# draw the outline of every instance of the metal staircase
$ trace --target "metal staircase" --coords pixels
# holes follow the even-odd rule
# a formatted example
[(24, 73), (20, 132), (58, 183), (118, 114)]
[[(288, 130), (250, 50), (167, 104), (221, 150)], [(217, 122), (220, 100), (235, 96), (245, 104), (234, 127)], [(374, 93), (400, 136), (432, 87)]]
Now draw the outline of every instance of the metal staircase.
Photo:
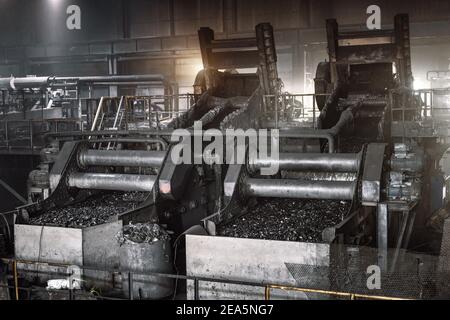
[[(110, 108), (116, 99), (108, 97), (101, 97), (96, 112), (90, 131), (92, 132), (97, 131), (116, 131), (120, 129), (122, 125), (126, 111), (126, 102), (127, 100), (125, 96), (121, 96), (121, 97), (114, 114), (114, 117), (110, 117), (108, 113), (107, 106), (108, 101)], [(117, 144), (109, 141), (105, 149), (107, 150), (114, 149)], [(96, 147), (99, 149), (104, 149), (102, 143), (99, 143)], [(113, 121), (109, 121), (113, 119)]]

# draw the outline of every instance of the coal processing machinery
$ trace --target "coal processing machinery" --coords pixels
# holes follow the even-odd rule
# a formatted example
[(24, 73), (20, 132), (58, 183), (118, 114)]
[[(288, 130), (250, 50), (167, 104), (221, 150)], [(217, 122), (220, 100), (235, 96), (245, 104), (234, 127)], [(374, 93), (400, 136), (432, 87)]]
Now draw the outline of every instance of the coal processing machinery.
[[(274, 77), (271, 93), (265, 95), (265, 101), (271, 101), (271, 106), (251, 104), (222, 122), (222, 128), (248, 128), (249, 124), (258, 128), (279, 128), (280, 152), (278, 160), (262, 160), (248, 156), (247, 165), (229, 165), (223, 183), (224, 204), (221, 210), (202, 221), (210, 237), (187, 235), (187, 274), (217, 279), (250, 280), (263, 285), (272, 282), (282, 283), (281, 290), (272, 293), (279, 297), (298, 297), (298, 291), (285, 288), (294, 287), (366, 291), (365, 285), (352, 278), (351, 264), (360, 275), (368, 265), (376, 265), (393, 278), (417, 272), (417, 265), (412, 260), (425, 261), (407, 250), (440, 256), (442, 225), (438, 234), (429, 228), (429, 222), (444, 206), (444, 179), (438, 163), (447, 148), (445, 124), (427, 114), (419, 97), (413, 91), (410, 51), (408, 15), (396, 15), (393, 30), (341, 32), (335, 20), (326, 20), (329, 60), (318, 65), (315, 82), (317, 107), (321, 111), (315, 128), (304, 128), (287, 124), (286, 108), (282, 108), (284, 98)], [(188, 295), (206, 298), (261, 298), (261, 290), (251, 286), (217, 283), (211, 281), (199, 285), (200, 289), (188, 285)], [(403, 288), (386, 280), (383, 294), (416, 297), (420, 289), (410, 289), (417, 280), (409, 276)], [(277, 161), (278, 172), (271, 177), (261, 175), (259, 170), (270, 165)], [(437, 264), (425, 263), (435, 275), (442, 271), (443, 259)], [(313, 293), (302, 297), (318, 297)], [(277, 62), (274, 53), (272, 62)]]
[[(48, 144), (44, 138), (47, 133), (110, 129), (117, 129), (123, 124), (138, 126), (146, 126), (155, 125), (154, 121), (145, 118), (144, 110), (151, 108), (155, 110), (168, 110), (167, 115), (179, 107), (168, 99), (157, 99), (156, 96), (171, 96), (177, 88), (176, 83), (169, 83), (164, 76), (156, 74), (141, 75), (77, 76), (66, 77), (54, 76), (36, 76), (0, 78), (0, 161), (2, 172), (0, 195), (4, 200), (0, 206), (2, 211), (13, 209), (17, 204), (35, 201), (43, 195), (48, 196), (48, 171), (60, 146)], [(131, 108), (135, 111), (132, 121), (125, 119), (128, 114), (123, 111)], [(36, 167), (40, 162), (40, 168)]]
[[(387, 277), (407, 274), (401, 284), (383, 287), (382, 296), (424, 297), (423, 287), (413, 286), (410, 274), (417, 276), (417, 260), (419, 256), (426, 272), (440, 273), (440, 261), (445, 265), (446, 227), (431, 228), (430, 223), (445, 205), (444, 179), (438, 164), (447, 147), (442, 123), (428, 116), (423, 104), (412, 88), (408, 15), (396, 15), (393, 29), (364, 32), (341, 32), (335, 19), (326, 22), (329, 61), (318, 64), (313, 98), (318, 114), (309, 122), (294, 122), (296, 108), (307, 108), (296, 97), (283, 93), (277, 70), (277, 58), (272, 26), (267, 23), (256, 25), (254, 38), (215, 39), (214, 31), (208, 28), (198, 30), (204, 69), (197, 76), (194, 85), (194, 104), (187, 112), (170, 120), (159, 130), (99, 130), (47, 134), (58, 150), (48, 177), (49, 197), (5, 214), (10, 242), (21, 272), (35, 274), (36, 266), (24, 262), (29, 261), (49, 263), (41, 271), (68, 265), (84, 266), (85, 286), (119, 291), (144, 298), (161, 298), (184, 293), (188, 299), (243, 298), (261, 299), (268, 295), (277, 298), (324, 298), (315, 289), (330, 292), (366, 292), (367, 288), (353, 278), (365, 273), (368, 265), (377, 265)], [(268, 141), (278, 141), (279, 157), (269, 160), (257, 157), (248, 151), (242, 164), (196, 162), (176, 163), (178, 141), (171, 140), (176, 129), (183, 129), (185, 134), (196, 134), (194, 128), (199, 122), (203, 129), (228, 130), (269, 129)], [(153, 235), (162, 245), (157, 248), (141, 242), (123, 245), (126, 231), (136, 225), (135, 238), (140, 225), (150, 224), (164, 228), (170, 236)], [(187, 274), (186, 287), (176, 285), (171, 278), (142, 275), (133, 282), (128, 271)], [(437, 286), (425, 292), (433, 297), (447, 293), (446, 287)], [(251, 139), (236, 139), (231, 144), (244, 144), (243, 150), (251, 150)], [(275, 163), (278, 170), (269, 175), (262, 172)], [(255, 73), (239, 73), (240, 69), (256, 68)], [(151, 250), (135, 249), (146, 244)], [(192, 156), (206, 148), (204, 143)], [(49, 280), (43, 274), (39, 280)]]

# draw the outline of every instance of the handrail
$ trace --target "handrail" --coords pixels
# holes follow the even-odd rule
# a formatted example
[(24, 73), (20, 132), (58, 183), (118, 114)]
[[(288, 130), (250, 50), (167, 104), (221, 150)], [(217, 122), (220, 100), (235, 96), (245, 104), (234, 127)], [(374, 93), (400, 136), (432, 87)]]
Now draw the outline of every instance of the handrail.
[(95, 117), (92, 124), (90, 132), (91, 131), (95, 131), (96, 125), (101, 112), (103, 107), (103, 102), (105, 101), (105, 97), (102, 96), (100, 100), (99, 104), (97, 108)]
[[(202, 277), (174, 274), (151, 272), (137, 272), (129, 270), (106, 268), (101, 269), (92, 267), (82, 266), (77, 266), (82, 270), (96, 271), (113, 273), (116, 272), (126, 273), (130, 278), (134, 275), (159, 277), (180, 280), (186, 280), (193, 281), (194, 289), (194, 299), (199, 300), (199, 286), (200, 282), (208, 282), (258, 287), (265, 289), (263, 293), (266, 300), (270, 300), (271, 289), (276, 289), (309, 293), (314, 293), (342, 297), (347, 297), (353, 300), (358, 298), (362, 299), (383, 300), (413, 300), (408, 298), (374, 295), (370, 295), (332, 290), (327, 290), (297, 287), (270, 283), (241, 280), (220, 279), (216, 278)], [(17, 264), (34, 265), (43, 265), (53, 267), (73, 267), (68, 264), (53, 263), (38, 261), (27, 261), (15, 259), (0, 258), (3, 263), (10, 264), (16, 267), (13, 271), (17, 269)], [(49, 271), (40, 270), (38, 271), (32, 270), (33, 274), (39, 273), (71, 276), (72, 274), (67, 272)], [(27, 290), (27, 288), (19, 287), (16, 280), (13, 286), (0, 286), (14, 289), (16, 293), (16, 299), (19, 299), (18, 290)], [(133, 288), (129, 285), (129, 297), (133, 300)], [(13, 279), (17, 279), (17, 272), (14, 272)]]

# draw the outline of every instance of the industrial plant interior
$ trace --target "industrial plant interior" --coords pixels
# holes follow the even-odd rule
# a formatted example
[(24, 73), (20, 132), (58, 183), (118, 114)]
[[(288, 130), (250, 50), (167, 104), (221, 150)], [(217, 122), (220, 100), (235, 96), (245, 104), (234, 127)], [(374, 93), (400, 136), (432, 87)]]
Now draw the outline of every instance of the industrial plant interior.
[[(0, 300), (353, 300), (450, 299), (450, 2), (446, 0), (412, 1), (304, 0), (2, 0), (0, 9)], [(210, 152), (213, 139), (217, 147), (236, 149), (244, 161), (232, 161), (221, 151)], [(258, 143), (245, 135), (258, 132)], [(269, 155), (277, 157), (262, 158), (263, 145)]]

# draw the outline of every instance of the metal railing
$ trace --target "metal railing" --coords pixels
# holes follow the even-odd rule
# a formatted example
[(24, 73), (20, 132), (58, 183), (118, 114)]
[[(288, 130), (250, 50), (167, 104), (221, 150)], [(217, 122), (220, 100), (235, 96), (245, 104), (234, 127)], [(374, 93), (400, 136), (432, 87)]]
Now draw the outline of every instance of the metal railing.
[(182, 94), (180, 95), (161, 95), (139, 96), (103, 97), (99, 99), (85, 99), (85, 102), (92, 101), (98, 101), (95, 111), (86, 106), (86, 111), (82, 116), (84, 120), (84, 125), (90, 128), (91, 131), (102, 130), (135, 130), (138, 128), (159, 128), (161, 122), (170, 120), (186, 112), (194, 104), (194, 95), (190, 94)]
[[(204, 282), (222, 284), (227, 284), (247, 286), (261, 288), (261, 297), (267, 300), (271, 300), (271, 293), (274, 289), (307, 293), (311, 293), (339, 298), (347, 298), (353, 300), (359, 299), (378, 300), (411, 300), (407, 298), (385, 296), (361, 294), (353, 292), (347, 292), (309, 288), (305, 288), (269, 283), (260, 283), (249, 281), (223, 279), (189, 276), (177, 274), (168, 274), (152, 272), (136, 272), (128, 270), (108, 269), (99, 269), (91, 267), (79, 266), (79, 269), (92, 271), (127, 274), (128, 278), (128, 299), (109, 296), (103, 296), (93, 289), (88, 292), (95, 294), (94, 297), (103, 300), (134, 300), (134, 291), (133, 280), (134, 276), (145, 276), (161, 278), (167, 278), (175, 280), (191, 281), (193, 285), (193, 300), (200, 300), (200, 282)], [(32, 290), (39, 290), (47, 292), (66, 292), (70, 301), (75, 299), (77, 295), (82, 295), (74, 289), (56, 290), (49, 290), (43, 287), (39, 288), (35, 286), (31, 288), (19, 286), (19, 273), (18, 264), (31, 265), (41, 265), (57, 267), (74, 267), (66, 264), (59, 264), (44, 262), (24, 261), (13, 259), (0, 258), (0, 261), (10, 266), (12, 274), (13, 285), (0, 285), (0, 288), (6, 288), (14, 291), (14, 295), (13, 299), (20, 300), (20, 291), (25, 291), (29, 299)], [(73, 273), (43, 270), (32, 271), (21, 270), (20, 272), (38, 273), (50, 275), (70, 277), (75, 275)], [(173, 299), (176, 293), (174, 292)]]
[(48, 119), (46, 120), (6, 120), (0, 121), (0, 151), (10, 153), (33, 153), (38, 152), (45, 146), (45, 142), (43, 136), (48, 133), (56, 133), (70, 131), (75, 131), (79, 130), (79, 119)]
[(389, 101), (391, 105), (391, 113), (392, 119), (404, 122), (410, 120), (411, 116), (415, 117), (419, 120), (431, 119), (440, 120), (450, 120), (450, 88), (446, 88), (442, 89), (431, 89), (409, 90), (400, 91), (394, 90), (390, 91), (389, 96)]
[[(158, 129), (161, 122), (170, 120), (186, 112), (174, 108), (189, 109), (194, 102), (194, 95), (189, 94), (181, 95), (163, 95), (141, 96), (106, 97), (99, 99), (82, 99), (86, 104), (85, 111), (82, 115), (83, 122), (79, 118), (14, 120), (0, 120), (0, 153), (17, 154), (38, 154), (45, 145), (44, 136), (49, 133), (76, 132), (81, 132), (88, 128), (92, 130), (137, 130), (151, 128)], [(95, 102), (96, 108), (88, 108), (88, 102)], [(123, 113), (119, 114), (121, 108)]]
[(275, 127), (278, 127), (280, 122), (302, 123), (304, 127), (317, 128), (317, 121), (320, 111), (317, 105), (317, 97), (324, 97), (325, 101), (331, 94), (299, 94), (284, 93), (280, 95), (263, 95), (263, 105), (262, 116), (272, 119), (275, 123)]
[(390, 118), (392, 122), (391, 130), (395, 135), (403, 137), (412, 136), (435, 137), (447, 140), (450, 136), (450, 89), (422, 89), (420, 90), (393, 90), (389, 92), (388, 102), (390, 107)]

